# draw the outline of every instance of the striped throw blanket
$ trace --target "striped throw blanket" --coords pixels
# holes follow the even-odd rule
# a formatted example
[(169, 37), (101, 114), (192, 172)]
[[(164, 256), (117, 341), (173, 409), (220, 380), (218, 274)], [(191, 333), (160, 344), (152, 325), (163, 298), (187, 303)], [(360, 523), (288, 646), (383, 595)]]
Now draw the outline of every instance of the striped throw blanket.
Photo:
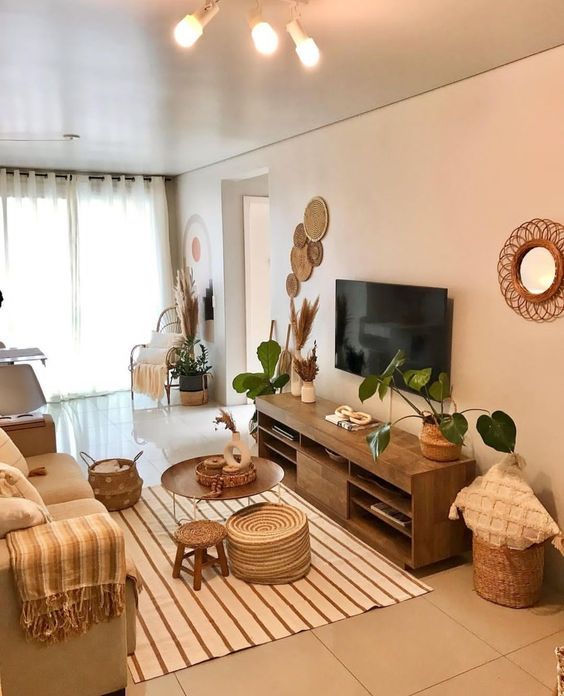
[(21, 623), (27, 638), (44, 643), (57, 643), (71, 636), (84, 633), (94, 624), (122, 614), (125, 607), (126, 558), (123, 532), (108, 514), (100, 513), (41, 525), (7, 534), (11, 565), (22, 604)]

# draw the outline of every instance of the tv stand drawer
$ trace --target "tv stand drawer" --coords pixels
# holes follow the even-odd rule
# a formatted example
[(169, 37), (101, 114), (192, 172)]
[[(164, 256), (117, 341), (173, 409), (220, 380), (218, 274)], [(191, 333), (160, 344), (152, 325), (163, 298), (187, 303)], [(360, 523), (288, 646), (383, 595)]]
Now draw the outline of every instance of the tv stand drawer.
[(348, 505), (347, 474), (338, 467), (329, 465), (299, 450), (297, 456), (297, 488), (315, 498), (340, 517), (346, 519), (348, 515)]

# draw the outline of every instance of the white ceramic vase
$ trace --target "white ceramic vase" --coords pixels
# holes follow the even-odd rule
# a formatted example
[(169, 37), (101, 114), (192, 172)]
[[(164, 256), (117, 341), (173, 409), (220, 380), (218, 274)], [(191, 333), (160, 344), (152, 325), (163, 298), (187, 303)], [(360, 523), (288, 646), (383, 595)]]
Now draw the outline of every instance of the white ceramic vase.
[[(302, 381), (295, 369), (294, 360), (292, 360), (291, 370), (290, 377), (290, 382), (291, 394), (296, 397), (300, 397), (301, 393)], [(296, 349), (294, 353), (294, 359), (302, 359), (301, 350)]]
[[(237, 431), (232, 434), (230, 442), (226, 446), (223, 453), (227, 465), (239, 467), (241, 470), (245, 470), (251, 463), (251, 453), (247, 446), (241, 439), (240, 433)], [(237, 452), (240, 457), (239, 463), (235, 458), (235, 453)]]
[(301, 389), (301, 398), (302, 402), (307, 403), (315, 403), (316, 399), (315, 389), (314, 382), (303, 382)]

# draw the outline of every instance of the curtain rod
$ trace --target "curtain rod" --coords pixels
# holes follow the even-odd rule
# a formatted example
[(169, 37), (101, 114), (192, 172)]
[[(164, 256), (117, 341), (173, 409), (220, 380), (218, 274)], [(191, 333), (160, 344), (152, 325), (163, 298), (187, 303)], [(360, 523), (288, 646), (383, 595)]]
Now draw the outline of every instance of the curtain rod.
[[(66, 174), (55, 173), (55, 178), (72, 179), (73, 175), (72, 173)], [(89, 180), (104, 180), (104, 175), (88, 175)], [(47, 178), (48, 173), (44, 172), (36, 172), (34, 176), (38, 177)], [(134, 181), (135, 177), (131, 175), (124, 175), (123, 178), (127, 181)], [(122, 177), (118, 175), (109, 175), (113, 181), (119, 181)], [(29, 177), (29, 171), (20, 171), (20, 176)], [(151, 176), (143, 175), (143, 181), (151, 181), (153, 177)], [(15, 170), (6, 170), (6, 175), (14, 175)], [(171, 181), (172, 177), (163, 177), (165, 181)]]

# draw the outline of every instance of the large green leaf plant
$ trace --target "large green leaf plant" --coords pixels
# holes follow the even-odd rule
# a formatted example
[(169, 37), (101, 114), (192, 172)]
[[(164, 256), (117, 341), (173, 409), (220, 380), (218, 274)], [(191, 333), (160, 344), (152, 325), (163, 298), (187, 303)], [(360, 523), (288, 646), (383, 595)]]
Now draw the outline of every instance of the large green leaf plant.
[[(238, 374), (233, 380), (232, 387), (239, 393), (246, 393), (247, 398), (255, 401), (256, 397), (275, 393), (282, 390), (291, 377), (286, 372), (275, 376), (277, 367), (281, 352), (281, 347), (275, 340), (263, 341), (258, 347), (257, 355), (264, 372), (247, 372)], [(251, 434), (256, 430), (257, 414), (255, 409), (251, 422), (250, 428)]]
[[(363, 402), (377, 394), (382, 401), (390, 390), (397, 394), (410, 406), (414, 413), (391, 422), (380, 423), (366, 438), (375, 461), (389, 445), (393, 426), (407, 418), (417, 418), (423, 421), (436, 424), (445, 438), (453, 444), (462, 445), (468, 429), (468, 422), (465, 413), (481, 410), (486, 412), (478, 418), (477, 429), (485, 444), (499, 451), (506, 452), (514, 452), (516, 432), (515, 424), (508, 415), (500, 411), (490, 414), (483, 409), (471, 409), (449, 412), (449, 407), (453, 404), (450, 380), (448, 374), (443, 372), (432, 382), (432, 368), (400, 370), (407, 360), (405, 353), (399, 349), (388, 366), (381, 375), (368, 375), (359, 386), (359, 398)], [(425, 405), (422, 409), (408, 397), (399, 385), (411, 388), (423, 399)]]

